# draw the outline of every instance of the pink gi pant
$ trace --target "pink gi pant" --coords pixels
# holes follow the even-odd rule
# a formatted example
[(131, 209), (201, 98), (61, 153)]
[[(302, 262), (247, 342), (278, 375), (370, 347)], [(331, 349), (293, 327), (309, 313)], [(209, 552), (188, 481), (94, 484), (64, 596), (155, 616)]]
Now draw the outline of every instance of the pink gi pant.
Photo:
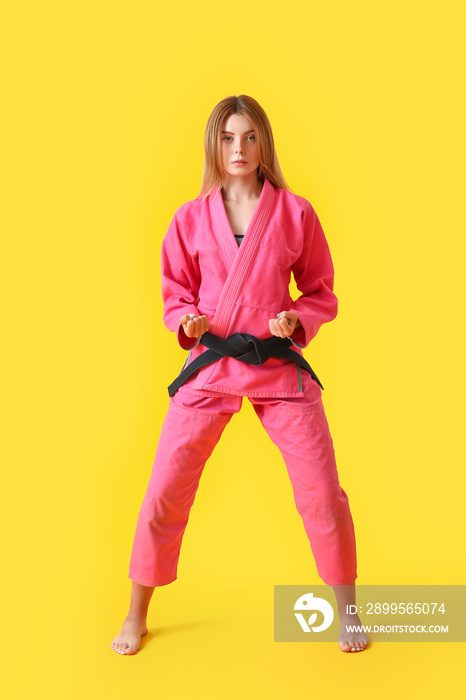
[[(229, 394), (197, 395), (191, 390), (189, 380), (171, 399), (158, 444), (149, 484), (139, 513), (129, 567), (129, 579), (149, 587), (166, 585), (176, 580), (181, 544), (204, 466), (233, 414), (240, 410), (243, 397)], [(320, 578), (328, 585), (349, 585), (357, 579), (355, 534), (347, 495), (339, 483), (333, 444), (323, 406), (320, 387), (303, 371), (304, 397), (282, 399), (249, 397), (263, 426), (282, 454), (292, 485), (295, 504), (302, 519)]]

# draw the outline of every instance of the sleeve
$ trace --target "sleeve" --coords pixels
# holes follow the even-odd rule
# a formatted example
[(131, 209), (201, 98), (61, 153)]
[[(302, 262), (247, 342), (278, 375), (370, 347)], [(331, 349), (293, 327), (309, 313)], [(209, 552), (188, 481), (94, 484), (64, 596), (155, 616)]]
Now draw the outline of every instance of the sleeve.
[(334, 270), (329, 247), (319, 220), (312, 206), (309, 202), (301, 211), (303, 236), (303, 244), (300, 256), (291, 269), (301, 296), (290, 306), (289, 310), (297, 314), (298, 318), (302, 325), (294, 332), (290, 338), (297, 347), (305, 348), (316, 335), (321, 325), (334, 319), (337, 315), (338, 305), (337, 298), (333, 292), (334, 278)]
[(164, 305), (163, 320), (167, 329), (177, 333), (178, 342), (183, 349), (191, 349), (199, 343), (200, 338), (188, 338), (179, 322), (180, 317), (186, 314), (200, 315), (196, 305), (198, 300), (198, 295), (201, 279), (198, 257), (195, 252), (191, 239), (179, 216), (177, 211), (170, 224), (162, 244), (161, 261), (162, 296)]

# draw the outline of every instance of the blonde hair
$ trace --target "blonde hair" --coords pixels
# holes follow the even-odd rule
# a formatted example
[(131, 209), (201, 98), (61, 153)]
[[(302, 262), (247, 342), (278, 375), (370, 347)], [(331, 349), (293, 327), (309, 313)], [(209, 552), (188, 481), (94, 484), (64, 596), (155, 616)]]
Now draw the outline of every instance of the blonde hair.
[(206, 127), (204, 139), (204, 145), (205, 155), (201, 190), (198, 196), (207, 196), (217, 188), (222, 189), (224, 171), (222, 161), (221, 136), (221, 130), (227, 118), (233, 114), (242, 114), (247, 116), (254, 125), (258, 150), (259, 164), (257, 171), (258, 178), (263, 182), (266, 177), (274, 187), (290, 190), (281, 171), (275, 150), (272, 129), (266, 113), (256, 100), (246, 95), (226, 97), (218, 103), (210, 115)]

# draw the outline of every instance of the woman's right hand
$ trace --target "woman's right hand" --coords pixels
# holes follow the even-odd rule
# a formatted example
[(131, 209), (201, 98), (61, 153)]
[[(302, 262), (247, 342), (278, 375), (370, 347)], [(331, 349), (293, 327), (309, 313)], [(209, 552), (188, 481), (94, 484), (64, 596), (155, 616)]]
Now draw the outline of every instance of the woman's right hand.
[(187, 337), (192, 338), (198, 338), (209, 330), (209, 321), (206, 315), (197, 316), (192, 319), (189, 314), (186, 314), (180, 318), (180, 322)]

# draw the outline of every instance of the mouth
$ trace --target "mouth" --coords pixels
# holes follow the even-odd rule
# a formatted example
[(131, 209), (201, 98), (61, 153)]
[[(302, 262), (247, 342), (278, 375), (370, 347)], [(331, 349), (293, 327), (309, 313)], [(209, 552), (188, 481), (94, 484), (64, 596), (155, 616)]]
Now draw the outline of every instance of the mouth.
[(247, 164), (247, 161), (239, 160), (237, 160), (233, 162), (233, 164), (242, 165)]

